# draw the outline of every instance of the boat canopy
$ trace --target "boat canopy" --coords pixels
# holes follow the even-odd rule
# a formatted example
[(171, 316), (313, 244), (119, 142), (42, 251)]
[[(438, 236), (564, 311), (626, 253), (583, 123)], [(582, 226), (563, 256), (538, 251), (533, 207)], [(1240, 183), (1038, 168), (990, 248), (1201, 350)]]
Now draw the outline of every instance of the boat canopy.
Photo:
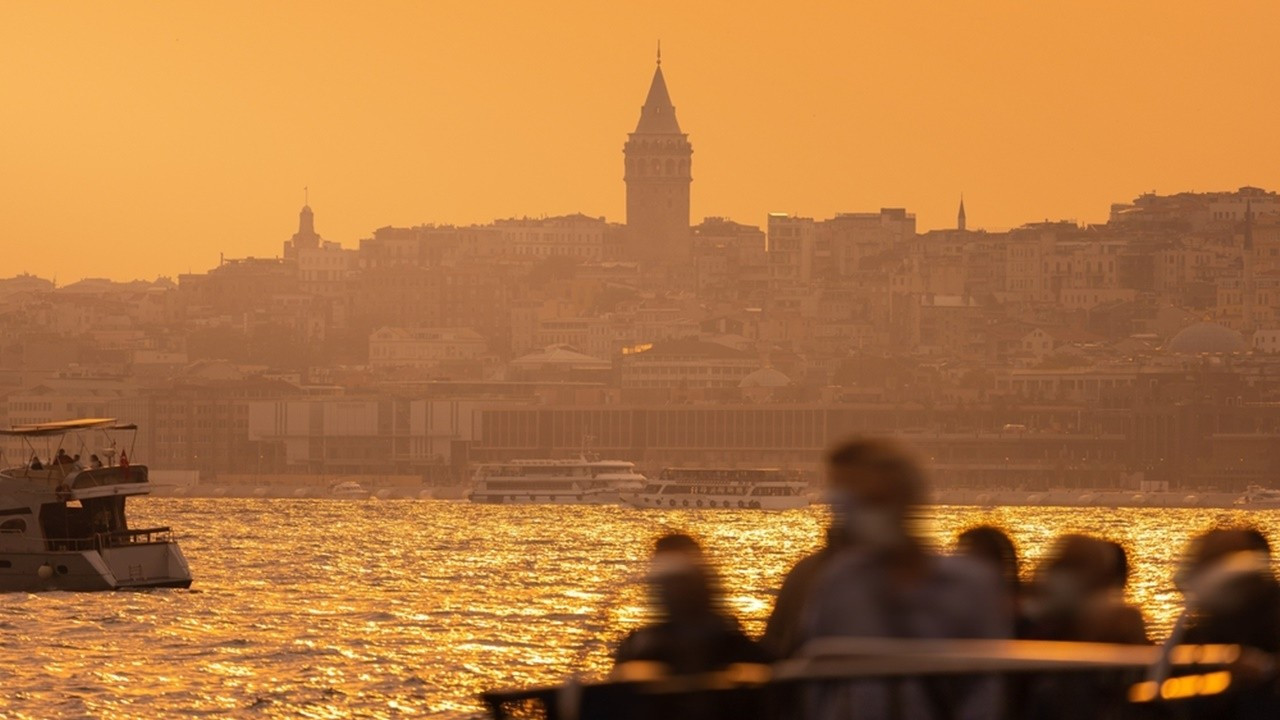
[(93, 429), (110, 430), (137, 430), (136, 424), (119, 424), (115, 418), (86, 418), (52, 422), (15, 425), (9, 429), (0, 429), (0, 435), (7, 436), (42, 436), (59, 435), (73, 432)]

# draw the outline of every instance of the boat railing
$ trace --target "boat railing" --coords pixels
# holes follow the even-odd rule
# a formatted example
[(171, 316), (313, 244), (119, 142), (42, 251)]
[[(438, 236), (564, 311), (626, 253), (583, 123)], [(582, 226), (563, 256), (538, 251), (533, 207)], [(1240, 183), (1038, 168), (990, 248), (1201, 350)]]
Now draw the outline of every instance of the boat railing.
[[(550, 720), (605, 717), (652, 718), (664, 720), (681, 707), (717, 708), (716, 717), (769, 720), (802, 716), (802, 688), (838, 682), (986, 675), (1008, 678), (1023, 674), (1091, 673), (1115, 679), (1116, 702), (1133, 706), (1174, 702), (1229, 692), (1240, 686), (1233, 671), (1270, 660), (1263, 652), (1236, 645), (1177, 645), (1169, 647), (1091, 643), (1002, 640), (923, 640), (834, 638), (817, 641), (819, 646), (801, 657), (772, 664), (742, 664), (703, 674), (673, 675), (664, 673), (661, 664), (649, 662), (621, 664), (607, 681), (484, 692), (480, 697), (494, 719), (543, 718)], [(1163, 660), (1175, 671), (1161, 679), (1150, 672)]]
[(117, 466), (86, 469), (75, 474), (72, 483), (72, 488), (96, 487), (121, 484), (147, 483), (149, 478), (147, 466), (137, 466), (123, 467)]
[(134, 529), (93, 534), (87, 537), (73, 538), (47, 538), (40, 540), (31, 540), (32, 544), (38, 544), (49, 550), (56, 551), (76, 551), (99, 550), (140, 545), (173, 543), (171, 527), (159, 527), (157, 528)]

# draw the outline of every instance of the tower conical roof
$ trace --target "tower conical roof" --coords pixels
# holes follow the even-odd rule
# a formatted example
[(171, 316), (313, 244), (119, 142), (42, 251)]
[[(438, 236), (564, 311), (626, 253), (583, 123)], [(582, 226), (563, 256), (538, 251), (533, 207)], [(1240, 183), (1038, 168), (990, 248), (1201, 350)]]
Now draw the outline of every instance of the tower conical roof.
[(682, 134), (676, 118), (675, 109), (670, 98), (660, 64), (656, 70), (636, 128), (635, 133), (646, 134)]

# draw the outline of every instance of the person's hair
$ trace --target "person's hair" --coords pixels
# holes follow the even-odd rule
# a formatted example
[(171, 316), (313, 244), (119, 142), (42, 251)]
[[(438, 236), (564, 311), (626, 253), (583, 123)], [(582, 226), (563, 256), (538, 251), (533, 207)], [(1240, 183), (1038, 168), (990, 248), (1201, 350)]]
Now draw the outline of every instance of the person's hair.
[(1115, 563), (1112, 569), (1113, 573), (1113, 586), (1119, 589), (1123, 589), (1127, 587), (1130, 573), (1130, 566), (1127, 552), (1121, 543), (1111, 540), (1104, 540), (1113, 553)]
[(1188, 562), (1193, 566), (1204, 567), (1231, 554), (1241, 552), (1258, 552), (1270, 559), (1271, 551), (1270, 544), (1265, 535), (1255, 527), (1215, 527), (1193, 538), (1186, 552)]
[(1117, 554), (1113, 543), (1094, 536), (1076, 533), (1068, 533), (1058, 537), (1050, 553), (1044, 560), (1043, 569), (1067, 571), (1075, 575), (1083, 584), (1085, 590), (1090, 593), (1108, 589), (1115, 588), (1121, 558)]
[(827, 467), (833, 470), (846, 469), (864, 469), (878, 473), (894, 482), (902, 491), (909, 504), (917, 504), (923, 500), (925, 493), (925, 483), (923, 471), (912, 453), (900, 444), (887, 438), (865, 437), (856, 437), (833, 446), (826, 454)]
[(682, 533), (669, 533), (659, 537), (654, 543), (654, 553), (673, 552), (686, 552), (692, 554), (701, 554), (702, 550), (701, 545), (692, 536)]
[(1016, 593), (1020, 585), (1019, 570), (1019, 560), (1014, 543), (1004, 531), (992, 525), (981, 525), (964, 530), (957, 538), (958, 549), (966, 555), (993, 563), (999, 572), (1007, 587)]
[(1250, 549), (1262, 553), (1270, 558), (1272, 554), (1271, 544), (1264, 533), (1256, 527), (1252, 526), (1246, 526), (1239, 529), (1243, 537), (1250, 547)]

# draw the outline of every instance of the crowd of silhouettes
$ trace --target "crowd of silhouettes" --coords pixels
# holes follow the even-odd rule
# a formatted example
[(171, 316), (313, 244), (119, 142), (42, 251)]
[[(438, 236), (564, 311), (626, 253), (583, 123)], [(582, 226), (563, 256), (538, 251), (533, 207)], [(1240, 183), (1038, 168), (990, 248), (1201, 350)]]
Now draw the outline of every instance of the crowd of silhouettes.
[[(910, 452), (885, 439), (857, 439), (834, 448), (826, 458), (831, 517), (822, 547), (797, 562), (785, 576), (761, 638), (752, 640), (722, 603), (713, 565), (696, 539), (678, 533), (657, 540), (647, 577), (658, 614), (654, 622), (629, 634), (616, 650), (615, 678), (625, 678), (635, 666), (656, 667), (674, 677), (809, 656), (815, 641), (843, 638), (1040, 640), (1143, 645), (1152, 644), (1141, 609), (1125, 600), (1131, 564), (1122, 544), (1084, 534), (1061, 534), (1034, 568), (1022, 568), (1016, 545), (1004, 530), (987, 524), (962, 531), (950, 553), (937, 550), (924, 536), (919, 511), (927, 492), (924, 474)], [(1252, 528), (1218, 528), (1199, 535), (1187, 549), (1173, 583), (1188, 601), (1170, 643), (1240, 645), (1250, 650), (1232, 668), (1232, 691), (1175, 703), (1134, 705), (1128, 696), (1135, 679), (1130, 671), (926, 675), (886, 678), (834, 679), (805, 683), (776, 714), (787, 717), (830, 719), (1156, 718), (1280, 718), (1280, 686), (1275, 669), (1280, 656), (1280, 585), (1272, 571), (1270, 546), (1264, 534)], [(684, 717), (730, 717), (704, 701), (665, 714)]]

